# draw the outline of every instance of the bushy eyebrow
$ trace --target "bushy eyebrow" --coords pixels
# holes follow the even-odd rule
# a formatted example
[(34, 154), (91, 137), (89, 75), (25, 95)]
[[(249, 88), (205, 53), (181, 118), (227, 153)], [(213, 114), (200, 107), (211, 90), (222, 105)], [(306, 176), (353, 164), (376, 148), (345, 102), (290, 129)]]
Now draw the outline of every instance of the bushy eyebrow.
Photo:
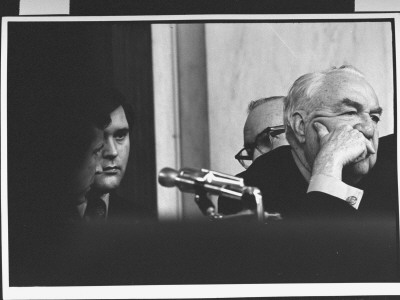
[[(338, 108), (343, 105), (353, 107), (359, 112), (364, 110), (364, 106), (358, 102), (351, 100), (347, 98), (344, 98), (339, 104), (337, 108)], [(371, 109), (370, 113), (382, 114), (383, 109), (381, 108), (383, 107), (378, 106), (378, 107)]]
[(383, 111), (382, 107), (378, 107), (375, 109), (373, 109), (369, 112), (372, 113), (381, 115)]
[(116, 130), (114, 134), (118, 135), (119, 134), (127, 135), (129, 132), (129, 128), (125, 127), (126, 128), (121, 128), (117, 130)]

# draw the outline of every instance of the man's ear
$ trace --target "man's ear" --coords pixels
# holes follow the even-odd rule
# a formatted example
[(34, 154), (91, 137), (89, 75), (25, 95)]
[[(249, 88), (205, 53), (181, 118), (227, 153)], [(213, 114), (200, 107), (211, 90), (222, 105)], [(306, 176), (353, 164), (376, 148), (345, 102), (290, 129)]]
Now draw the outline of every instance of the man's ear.
[(305, 119), (306, 115), (305, 111), (298, 110), (300, 111), (295, 111), (292, 115), (292, 129), (295, 136), (299, 143), (305, 143), (306, 138), (305, 137)]

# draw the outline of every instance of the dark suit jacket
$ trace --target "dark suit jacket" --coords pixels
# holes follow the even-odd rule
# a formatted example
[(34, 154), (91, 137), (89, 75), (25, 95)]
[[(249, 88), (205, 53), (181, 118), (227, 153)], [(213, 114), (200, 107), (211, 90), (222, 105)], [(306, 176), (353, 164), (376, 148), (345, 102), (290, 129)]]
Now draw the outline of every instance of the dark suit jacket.
[[(320, 192), (306, 193), (308, 184), (299, 171), (293, 159), (290, 146), (282, 146), (256, 159), (252, 165), (244, 172), (238, 175), (243, 177), (246, 185), (259, 187), (263, 196), (264, 209), (268, 212), (279, 212), (284, 219), (301, 218), (331, 218), (347, 216), (351, 218), (358, 218), (366, 216), (387, 217), (394, 220), (397, 214), (397, 181), (395, 136), (391, 135), (380, 139), (377, 163), (372, 170), (356, 187), (365, 191), (358, 212), (348, 205), (345, 201)], [(226, 214), (230, 214), (239, 211), (242, 207), (236, 202), (220, 197), (218, 204), (219, 211)]]
[(110, 194), (109, 202), (108, 215), (108, 220), (117, 222), (121, 221), (126, 222), (137, 223), (141, 221), (155, 220), (155, 216), (150, 212), (146, 209), (135, 204), (133, 202), (123, 198), (115, 192)]
[[(265, 226), (278, 235), (283, 231), (288, 234), (282, 236), (282, 240), (286, 241), (292, 252), (287, 259), (294, 259), (293, 266), (297, 263), (296, 259), (302, 259), (311, 265), (314, 259), (319, 259), (317, 273), (332, 277), (337, 280), (351, 273), (355, 281), (366, 278), (371, 275), (376, 281), (396, 278), (398, 274), (398, 188), (396, 164), (396, 137), (392, 135), (380, 139), (377, 161), (372, 171), (356, 186), (365, 191), (358, 210), (356, 210), (342, 200), (321, 192), (306, 193), (308, 185), (295, 164), (289, 146), (280, 147), (258, 158), (246, 171), (241, 174), (246, 185), (259, 187), (263, 195), (264, 209), (268, 212), (278, 212), (282, 214), (283, 220), (274, 222), (270, 222)], [(242, 209), (234, 201), (219, 197), (219, 211), (223, 213), (230, 213)], [(305, 259), (298, 255), (299, 249), (309, 249), (309, 256)], [(274, 235), (270, 233), (264, 238), (269, 239)], [(339, 273), (334, 272), (340, 269)]]

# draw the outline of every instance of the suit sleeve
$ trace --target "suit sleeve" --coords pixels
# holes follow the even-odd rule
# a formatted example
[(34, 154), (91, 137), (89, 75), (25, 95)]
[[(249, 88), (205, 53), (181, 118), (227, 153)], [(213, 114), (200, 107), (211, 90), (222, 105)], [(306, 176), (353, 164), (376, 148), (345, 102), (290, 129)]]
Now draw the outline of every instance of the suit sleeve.
[(307, 193), (307, 197), (304, 199), (300, 209), (298, 217), (301, 218), (305, 218), (311, 220), (316, 220), (323, 219), (324, 222), (333, 221), (344, 220), (347, 218), (353, 218), (357, 214), (357, 210), (351, 206), (348, 202), (342, 200), (342, 199), (323, 192), (315, 191)]

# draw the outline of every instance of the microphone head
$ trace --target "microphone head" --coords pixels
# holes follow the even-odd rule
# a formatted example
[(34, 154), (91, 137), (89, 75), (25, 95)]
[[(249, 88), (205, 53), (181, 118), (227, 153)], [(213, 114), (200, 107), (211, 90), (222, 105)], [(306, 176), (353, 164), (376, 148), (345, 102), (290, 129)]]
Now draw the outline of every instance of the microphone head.
[(176, 185), (175, 180), (179, 173), (179, 172), (171, 168), (167, 167), (165, 168), (164, 168), (159, 172), (158, 181), (162, 186), (169, 187), (173, 187)]

